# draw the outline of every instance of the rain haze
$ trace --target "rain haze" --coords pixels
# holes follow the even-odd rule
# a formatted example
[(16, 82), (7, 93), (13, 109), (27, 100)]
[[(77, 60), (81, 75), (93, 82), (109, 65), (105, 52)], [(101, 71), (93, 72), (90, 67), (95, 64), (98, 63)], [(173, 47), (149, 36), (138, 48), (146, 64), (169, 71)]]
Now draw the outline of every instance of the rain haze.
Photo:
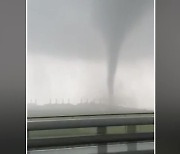
[(130, 107), (142, 109), (149, 109), (153, 110), (154, 106), (154, 0), (27, 0), (27, 103), (35, 103), (39, 105), (54, 104), (71, 104), (75, 105), (88, 103), (101, 104), (107, 104), (111, 106)]

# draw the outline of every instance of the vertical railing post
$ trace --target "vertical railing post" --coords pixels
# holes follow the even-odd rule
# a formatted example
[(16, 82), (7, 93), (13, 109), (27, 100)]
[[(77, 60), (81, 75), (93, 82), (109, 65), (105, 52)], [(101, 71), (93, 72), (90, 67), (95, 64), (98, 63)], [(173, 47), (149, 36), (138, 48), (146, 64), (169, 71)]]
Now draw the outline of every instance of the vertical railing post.
[[(136, 133), (137, 131), (137, 126), (135, 125), (128, 125), (130, 126), (126, 126), (126, 132), (129, 133)], [(131, 144), (127, 144), (127, 151), (136, 151), (137, 149), (137, 143), (129, 143)]]
[[(98, 154), (103, 154), (107, 153), (107, 144), (99, 144), (98, 147)], [(97, 127), (97, 135), (106, 135), (107, 133), (107, 128), (105, 127)]]

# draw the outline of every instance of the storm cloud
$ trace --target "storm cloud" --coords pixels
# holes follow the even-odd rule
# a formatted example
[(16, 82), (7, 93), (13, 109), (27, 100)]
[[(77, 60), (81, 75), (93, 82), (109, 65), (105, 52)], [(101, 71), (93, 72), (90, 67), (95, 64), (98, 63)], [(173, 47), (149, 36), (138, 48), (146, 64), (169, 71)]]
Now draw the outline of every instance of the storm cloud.
[[(141, 99), (147, 98), (146, 102), (152, 105), (153, 95), (153, 84), (154, 54), (154, 0), (27, 0), (27, 47), (29, 83), (29, 98), (44, 97), (49, 96), (45, 99), (52, 97), (64, 97), (74, 99), (76, 94), (77, 99), (86, 98), (102, 98), (109, 94), (118, 97), (118, 101), (143, 102)], [(77, 87), (73, 91), (67, 90), (70, 86), (67, 82), (71, 83), (72, 87)], [(71, 71), (75, 74), (72, 78)], [(141, 86), (140, 80), (144, 82)], [(44, 87), (48, 87), (47, 91)], [(133, 86), (140, 86), (135, 88)]]

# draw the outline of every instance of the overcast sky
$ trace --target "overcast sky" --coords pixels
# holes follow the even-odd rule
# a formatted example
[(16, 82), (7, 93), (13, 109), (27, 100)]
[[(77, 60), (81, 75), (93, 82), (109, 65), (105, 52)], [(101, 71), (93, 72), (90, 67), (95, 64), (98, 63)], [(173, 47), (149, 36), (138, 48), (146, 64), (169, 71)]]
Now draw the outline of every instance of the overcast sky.
[(129, 102), (135, 104), (139, 107), (153, 107), (154, 101), (154, 24), (154, 0), (28, 0), (27, 3), (27, 53), (28, 59), (27, 64), (27, 79), (28, 85), (27, 89), (28, 99), (37, 99), (42, 104), (47, 103), (50, 98), (67, 99), (71, 99), (73, 104), (82, 98), (98, 99), (107, 97), (108, 92), (107, 89), (108, 59), (113, 51), (108, 51), (108, 44), (110, 40), (118, 46), (118, 55), (114, 54), (114, 61), (117, 60), (114, 83), (115, 95), (120, 102)]

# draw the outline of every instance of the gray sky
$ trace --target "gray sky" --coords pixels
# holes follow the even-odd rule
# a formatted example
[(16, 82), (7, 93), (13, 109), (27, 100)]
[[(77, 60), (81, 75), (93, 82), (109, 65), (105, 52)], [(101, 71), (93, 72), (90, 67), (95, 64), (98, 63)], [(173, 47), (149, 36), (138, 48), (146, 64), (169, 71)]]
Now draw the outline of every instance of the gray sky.
[[(33, 52), (42, 52), (45, 54), (55, 55), (59, 54), (61, 58), (63, 56), (69, 57), (90, 58), (94, 59), (99, 58), (106, 57), (106, 39), (102, 33), (104, 23), (104, 27), (111, 27), (105, 29), (109, 30), (112, 26), (113, 27), (120, 25), (127, 27), (129, 26), (121, 19), (122, 17), (129, 18), (134, 22), (128, 30), (131, 36), (133, 40), (133, 44), (124, 44), (125, 48), (129, 51), (125, 53), (128, 55), (130, 54), (137, 55), (136, 57), (148, 56), (152, 56), (153, 44), (153, 0), (28, 0), (27, 3), (28, 41), (28, 53)], [(139, 13), (143, 14), (138, 18), (133, 14), (129, 17), (129, 13), (133, 12), (132, 9), (136, 10), (140, 10), (144, 6), (146, 10)], [(121, 33), (121, 31), (125, 29), (120, 26), (119, 30), (116, 28), (113, 29), (118, 30), (117, 34)], [(133, 29), (137, 29), (135, 34), (130, 33)], [(125, 6), (123, 5), (124, 1), (127, 2)], [(132, 41), (127, 38), (126, 36), (126, 41)], [(113, 6), (117, 6), (114, 10)], [(141, 21), (143, 17), (145, 21)], [(128, 59), (132, 56), (128, 56), (127, 55)], [(109, 16), (109, 21), (108, 19), (106, 16)], [(103, 18), (107, 18), (104, 21)], [(109, 5), (110, 9), (108, 10)]]
[[(27, 0), (27, 37), (28, 49), (27, 53), (28, 57), (28, 75), (27, 79), (28, 85), (28, 99), (38, 99), (42, 103), (51, 98), (66, 99), (70, 98), (75, 102), (82, 98), (96, 99), (105, 98), (108, 96), (107, 87), (108, 65), (110, 69), (114, 65), (109, 65), (108, 58), (112, 56), (112, 62), (118, 61), (115, 70), (114, 86), (115, 92), (115, 96), (122, 102), (132, 102), (138, 106), (143, 106), (152, 107), (154, 103), (153, 101), (154, 97), (154, 81), (153, 77), (154, 73), (154, 10), (154, 4), (153, 0)], [(117, 46), (117, 51), (109, 50), (109, 42), (113, 42), (113, 46)], [(142, 102), (148, 102), (145, 104)]]

